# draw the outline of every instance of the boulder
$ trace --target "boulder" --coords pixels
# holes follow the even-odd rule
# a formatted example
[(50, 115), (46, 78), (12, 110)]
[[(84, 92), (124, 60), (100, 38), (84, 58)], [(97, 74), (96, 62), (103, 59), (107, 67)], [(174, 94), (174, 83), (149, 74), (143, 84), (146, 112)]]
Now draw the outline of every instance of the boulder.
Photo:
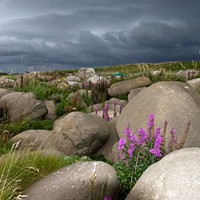
[(147, 168), (131, 191), (126, 198), (126, 200), (134, 200), (132, 199), (143, 200), (188, 200), (190, 199), (195, 200), (200, 200), (200, 194), (199, 190), (200, 186), (200, 170), (199, 166), (200, 162), (200, 148), (186, 148), (169, 154), (162, 159), (158, 162), (154, 164)]
[(19, 150), (27, 148), (33, 150), (51, 149), (54, 149), (54, 145), (53, 145), (55, 140), (51, 136), (51, 131), (45, 130), (29, 130), (22, 132), (15, 136), (10, 139), (10, 142), (13, 143), (18, 143), (17, 148), (15, 149)]
[(118, 141), (112, 146), (111, 157), (112, 162), (116, 163), (120, 160), (122, 159), (118, 156)]
[(66, 81), (67, 81), (70, 82), (68, 81), (77, 82), (81, 82), (80, 78), (79, 78), (75, 76), (69, 75), (71, 76), (67, 76)]
[(189, 70), (185, 70), (187, 71), (185, 72), (188, 79), (192, 79), (196, 78), (199, 74), (199, 70), (193, 69), (187, 69)]
[(74, 87), (79, 86), (79, 85), (81, 81), (78, 77), (70, 75), (71, 76), (67, 76), (66, 79), (66, 80), (69, 85), (70, 86)]
[(144, 87), (140, 88), (132, 89), (128, 95), (128, 101), (129, 101), (133, 98), (141, 91), (147, 87)]
[(0, 88), (13, 88), (15, 84), (15, 81), (14, 80), (9, 78), (10, 77), (5, 76), (1, 76), (0, 79)]
[(67, 98), (67, 101), (71, 102), (73, 105), (75, 100), (76, 102), (76, 104), (82, 108), (86, 110), (87, 109), (87, 105), (84, 100), (80, 93), (78, 91), (74, 93), (70, 93)]
[(129, 125), (130, 129), (135, 133), (141, 128), (147, 129), (148, 118), (150, 113), (153, 113), (155, 116), (155, 128), (160, 127), (162, 132), (165, 120), (168, 122), (168, 127), (166, 137), (166, 147), (171, 138), (170, 132), (174, 127), (176, 130), (176, 134), (180, 143), (186, 126), (189, 120), (191, 125), (185, 143), (185, 147), (200, 147), (200, 122), (200, 94), (187, 84), (179, 82), (172, 81), (166, 82), (158, 82), (149, 87), (142, 91), (129, 102), (123, 110), (117, 121), (117, 132), (120, 137), (124, 137), (124, 132), (125, 128)]
[(58, 82), (57, 87), (61, 90), (65, 91), (65, 90), (69, 89), (70, 86), (68, 82), (66, 81), (61, 81), (63, 82)]
[(116, 131), (116, 125), (117, 119), (119, 117), (114, 118), (108, 122), (108, 123), (110, 130), (110, 136), (108, 140), (104, 146), (96, 153), (102, 155), (107, 159), (110, 160), (112, 160), (112, 148), (115, 143), (118, 142), (119, 138)]
[(71, 81), (67, 81), (68, 85), (72, 87), (78, 87), (79, 86), (79, 82)]
[(193, 69), (187, 69), (189, 70), (184, 70), (186, 71), (182, 70), (179, 71), (175, 74), (178, 76), (183, 77), (188, 79), (192, 79), (196, 78), (199, 74), (199, 70)]
[(79, 69), (77, 73), (76, 72), (75, 76), (82, 80), (85, 80), (96, 75), (95, 70), (92, 68), (83, 68)]
[(116, 175), (116, 172), (113, 167), (106, 163), (98, 161), (88, 161), (86, 162), (78, 162), (63, 168), (45, 177), (31, 186), (24, 192), (27, 196), (25, 200), (82, 200), (91, 200), (95, 199), (98, 200), (102, 200), (106, 196), (110, 195), (113, 200), (118, 200), (118, 195), (119, 187), (120, 185)]
[(180, 77), (184, 77), (185, 79), (186, 75), (186, 72), (182, 70), (180, 70), (175, 74)]
[(57, 138), (56, 141), (56, 149), (66, 154), (67, 155), (74, 155), (72, 154), (81, 155), (90, 155), (95, 153), (105, 144), (108, 139), (110, 135), (109, 129), (108, 125), (106, 121), (100, 117), (94, 114), (87, 114), (79, 112), (73, 112), (60, 118), (55, 121), (54, 124), (53, 135)]
[(78, 89), (80, 90), (77, 90), (77, 94), (78, 93), (82, 95), (87, 95), (87, 92), (89, 97), (91, 96), (91, 90), (82, 89)]
[(113, 98), (109, 99), (109, 100), (105, 102), (105, 105), (101, 103), (99, 104), (95, 104), (91, 106), (88, 107), (88, 112), (91, 112), (92, 109), (94, 112), (99, 111), (96, 113), (100, 116), (102, 116), (103, 112), (103, 110), (107, 104), (108, 106), (109, 104), (108, 109), (109, 115), (112, 119), (114, 116), (114, 104), (116, 104), (116, 109), (117, 117), (125, 106), (126, 106), (127, 102), (127, 101), (114, 98)]
[(147, 77), (146, 77), (142, 76), (144, 77), (139, 77), (135, 79), (123, 81), (112, 84), (108, 90), (109, 95), (113, 97), (125, 94), (127, 94), (133, 89), (142, 87), (151, 85), (151, 80)]
[(187, 81), (187, 83), (199, 92), (200, 90), (200, 78), (195, 78), (197, 79), (194, 79)]
[(45, 100), (44, 102), (47, 108), (48, 112), (48, 113), (45, 117), (45, 119), (50, 119), (55, 120), (57, 118), (56, 113), (56, 105), (54, 101), (50, 100)]
[(91, 77), (86, 80), (86, 82), (88, 82), (89, 84), (89, 82), (93, 84), (102, 83), (109, 84), (109, 81), (104, 77), (95, 75)]
[(45, 117), (48, 111), (43, 101), (38, 100), (36, 99), (34, 94), (32, 93), (13, 92), (5, 95), (0, 99), (0, 109), (6, 109), (6, 110), (8, 117), (11, 121), (12, 122), (16, 122), (21, 120), (25, 118), (28, 119), (40, 119)]
[(158, 76), (162, 74), (162, 71), (160, 70), (156, 70), (148, 72), (154, 76)]
[(13, 91), (6, 89), (4, 89), (0, 88), (0, 98), (5, 95), (9, 93), (13, 92)]

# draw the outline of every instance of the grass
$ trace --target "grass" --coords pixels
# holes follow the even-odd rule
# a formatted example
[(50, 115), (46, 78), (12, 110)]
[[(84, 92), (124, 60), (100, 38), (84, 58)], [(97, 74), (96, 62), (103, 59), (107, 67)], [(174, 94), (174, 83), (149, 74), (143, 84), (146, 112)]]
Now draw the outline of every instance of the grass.
[(199, 60), (198, 62), (193, 61), (191, 62), (174, 62), (156, 63), (157, 64), (150, 63), (132, 64), (121, 65), (106, 67), (108, 68), (97, 68), (95, 69), (97, 73), (102, 74), (106, 73), (111, 74), (112, 74), (115, 72), (120, 72), (126, 74), (139, 73), (149, 71), (160, 70), (171, 71), (176, 72), (180, 70), (195, 69), (199, 70), (200, 68), (200, 64)]
[(53, 121), (51, 120), (41, 120), (37, 119), (39, 120), (23, 120), (19, 122), (11, 123), (1, 123), (0, 126), (0, 137), (3, 133), (8, 136), (6, 137), (8, 138), (12, 136), (14, 136), (20, 133), (21, 132), (32, 129), (38, 129), (51, 130), (53, 127)]
[(12, 200), (20, 196), (24, 190), (35, 182), (49, 174), (54, 171), (78, 161), (86, 161), (91, 159), (85, 157), (81, 157), (75, 156), (69, 157), (61, 155), (59, 156), (52, 154), (39, 152), (32, 152), (25, 150), (21, 152), (17, 152), (12, 150), (10, 153), (1, 156), (0, 161), (0, 200)]
[(50, 85), (46, 83), (42, 82), (38, 80), (31, 80), (28, 85), (24, 87), (17, 87), (13, 88), (14, 91), (21, 92), (31, 92), (35, 94), (37, 99), (42, 100), (47, 100), (51, 99), (52, 95), (58, 95), (63, 94), (61, 95), (67, 97), (70, 93), (70, 89), (64, 91), (58, 88), (57, 85)]

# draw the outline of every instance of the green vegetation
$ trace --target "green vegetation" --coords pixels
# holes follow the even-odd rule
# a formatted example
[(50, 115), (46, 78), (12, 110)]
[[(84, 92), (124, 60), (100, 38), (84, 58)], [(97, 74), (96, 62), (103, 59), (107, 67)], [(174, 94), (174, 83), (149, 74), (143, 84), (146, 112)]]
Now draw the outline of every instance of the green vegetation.
[(53, 121), (51, 120), (41, 120), (37, 119), (39, 120), (24, 120), (19, 122), (13, 123), (1, 123), (0, 126), (0, 131), (1, 135), (3, 133), (7, 135), (7, 138), (18, 134), (23, 131), (33, 129), (33, 130), (38, 129), (51, 130), (53, 127)]
[(40, 100), (44, 100), (51, 99), (52, 97), (52, 95), (57, 95), (62, 94), (62, 96), (66, 96), (69, 95), (70, 91), (69, 89), (64, 91), (58, 88), (57, 85), (50, 85), (46, 83), (42, 82), (38, 80), (31, 80), (27, 86), (22, 87), (18, 87), (12, 88), (15, 90), (13, 91), (24, 92), (33, 92), (36, 96), (36, 98)]
[(42, 178), (50, 173), (63, 167), (69, 165), (78, 161), (87, 161), (91, 159), (84, 157), (73, 156), (71, 157), (54, 155), (53, 153), (43, 152), (36, 152), (24, 151), (20, 152), (12, 151), (13, 152), (1, 156), (0, 163), (0, 200), (11, 200), (19, 198), (22, 193), (27, 187), (31, 185), (38, 180)]
[(105, 74), (106, 73), (111, 75), (112, 74), (116, 72), (119, 72), (125, 74), (129, 74), (145, 72), (150, 71), (158, 70), (171, 71), (176, 72), (180, 70), (194, 69), (199, 70), (200, 68), (200, 62), (196, 62), (192, 61), (193, 62), (175, 62), (157, 63), (154, 64), (152, 63), (131, 64), (121, 65), (106, 67), (108, 68), (97, 68), (95, 69), (97, 73), (101, 74)]
[[(10, 138), (26, 130), (35, 129), (40, 129), (51, 130), (53, 127), (53, 120), (25, 120), (15, 123), (1, 123), (0, 128), (0, 200), (11, 200), (22, 195), (25, 189), (36, 181), (54, 171), (62, 167), (80, 160), (83, 161), (91, 159), (86, 157), (82, 158), (76, 156), (69, 157), (63, 156), (58, 156), (51, 154), (45, 154), (41, 152), (30, 152), (26, 150), (21, 151), (21, 153), (17, 152), (14, 147), (8, 142)], [(187, 77), (176, 76), (176, 72), (180, 70), (195, 69), (200, 71), (200, 62), (171, 62), (173, 63), (145, 64), (131, 64), (115, 66), (111, 66), (106, 68), (98, 68), (94, 70), (99, 74), (97, 75), (107, 76), (111, 76), (111, 84), (117, 82), (124, 80), (135, 78), (139, 76), (146, 76), (150, 78), (153, 83), (160, 81), (176, 81), (187, 82)], [(26, 92), (33, 92), (39, 100), (54, 100), (57, 104), (56, 114), (59, 116), (75, 111), (81, 111), (85, 112), (85, 109), (79, 105), (76, 97), (71, 101), (67, 100), (67, 96), (72, 92), (76, 92), (79, 88), (72, 89), (74, 88), (67, 87), (63, 90), (59, 89), (56, 85), (51, 85), (38, 79), (33, 79), (28, 82), (28, 84), (21, 87), (15, 87), (13, 91)], [(151, 143), (147, 150), (145, 145), (138, 146), (131, 158), (127, 156), (128, 166), (122, 161), (115, 165), (118, 175), (122, 185), (122, 196), (125, 196), (141, 175), (148, 166), (160, 159), (148, 153), (152, 147), (153, 143)], [(86, 89), (86, 94), (83, 94), (82, 97), (88, 106), (97, 103), (102, 103), (103, 106), (108, 97), (107, 90), (109, 86), (103, 82), (102, 84), (90, 85)], [(78, 70), (68, 70), (64, 71), (56, 71), (45, 73), (48, 75), (55, 75), (59, 77), (66, 76), (67, 73), (74, 73)], [(90, 158), (93, 160), (102, 160), (112, 165), (112, 162), (108, 161), (103, 157), (94, 155)], [(116, 79), (113, 77), (116, 72), (125, 74), (122, 78)], [(156, 70), (162, 71), (157, 76), (151, 73)], [(117, 98), (127, 100), (127, 95), (122, 95)], [(14, 75), (8, 77), (15, 80), (17, 79)], [(88, 94), (88, 90), (91, 90), (91, 95)]]

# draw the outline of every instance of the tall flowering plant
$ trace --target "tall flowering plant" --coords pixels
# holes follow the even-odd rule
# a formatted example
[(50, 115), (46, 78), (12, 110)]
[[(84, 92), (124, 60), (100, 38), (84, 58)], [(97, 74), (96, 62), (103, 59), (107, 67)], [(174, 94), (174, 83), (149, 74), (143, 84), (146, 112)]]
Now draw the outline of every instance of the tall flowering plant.
[(125, 130), (125, 137), (119, 139), (118, 146), (118, 157), (121, 159), (114, 166), (117, 171), (118, 178), (120, 179), (122, 187), (122, 195), (126, 196), (127, 194), (132, 188), (142, 174), (146, 169), (148, 167), (152, 164), (160, 160), (163, 156), (172, 151), (178, 149), (182, 148), (185, 142), (189, 129), (190, 123), (188, 122), (184, 133), (182, 139), (180, 143), (178, 143), (175, 130), (173, 127), (170, 133), (171, 135), (171, 139), (168, 145), (168, 150), (166, 153), (165, 148), (165, 139), (167, 127), (167, 122), (165, 122), (162, 134), (161, 135), (161, 130), (159, 127), (154, 130), (155, 126), (154, 121), (154, 113), (150, 113), (146, 132), (143, 128), (138, 129), (138, 134), (133, 133), (128, 126)]

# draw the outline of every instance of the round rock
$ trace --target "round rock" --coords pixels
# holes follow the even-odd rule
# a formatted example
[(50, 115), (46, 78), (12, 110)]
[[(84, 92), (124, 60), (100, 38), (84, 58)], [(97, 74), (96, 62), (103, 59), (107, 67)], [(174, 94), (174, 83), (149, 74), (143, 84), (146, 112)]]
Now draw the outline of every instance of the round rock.
[(142, 87), (151, 85), (152, 82), (151, 81), (148, 77), (138, 77), (138, 78), (130, 80), (123, 81), (112, 84), (108, 90), (109, 95), (113, 97), (118, 96), (123, 94), (127, 94), (133, 89)]
[(106, 163), (98, 161), (99, 162), (89, 161), (87, 162), (79, 162), (63, 168), (51, 174), (32, 185), (25, 193), (25, 194), (29, 196), (24, 199), (27, 200), (87, 200), (102, 200), (106, 196), (110, 195), (113, 200), (118, 200), (119, 183), (114, 168)]
[(199, 135), (200, 125), (200, 94), (192, 88), (192, 87), (185, 83), (169, 81), (170, 82), (160, 82), (156, 83), (149, 87), (143, 90), (134, 97), (126, 106), (123, 110), (117, 121), (117, 132), (120, 137), (124, 137), (124, 130), (128, 125), (135, 134), (141, 128), (147, 129), (148, 118), (150, 113), (153, 113), (155, 116), (155, 128), (160, 127), (162, 132), (165, 120), (168, 124), (166, 139), (166, 147), (171, 137), (170, 131), (174, 128), (176, 129), (176, 134), (180, 143), (187, 123), (190, 121), (190, 126), (185, 145), (185, 147), (200, 147), (200, 139)]
[(185, 200), (200, 200), (200, 191), (199, 193), (200, 185), (200, 167), (199, 169), (200, 161), (200, 148), (186, 148), (172, 153), (167, 155), (160, 161), (155, 164), (151, 165), (142, 175), (125, 200), (131, 200), (135, 199), (140, 200)]
[(77, 155), (89, 155), (95, 153), (105, 144), (109, 137), (110, 136), (109, 127), (106, 121), (99, 116), (94, 114), (87, 114), (79, 112), (73, 112), (60, 118), (56, 120), (54, 124), (53, 135), (54, 135), (56, 139), (55, 146), (56, 144), (56, 149), (68, 155), (76, 154)]

